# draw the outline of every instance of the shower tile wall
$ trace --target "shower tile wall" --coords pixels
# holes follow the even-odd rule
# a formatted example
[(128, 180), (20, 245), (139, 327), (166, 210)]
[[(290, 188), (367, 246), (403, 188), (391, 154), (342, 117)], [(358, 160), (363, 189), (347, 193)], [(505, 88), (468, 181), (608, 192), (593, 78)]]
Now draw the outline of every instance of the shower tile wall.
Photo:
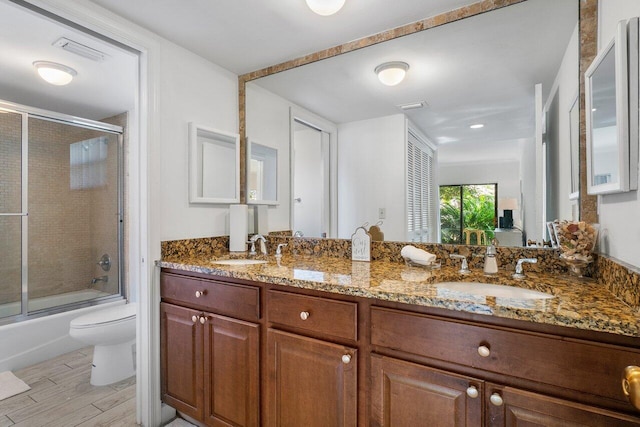
[[(29, 126), (29, 299), (90, 288), (102, 290), (112, 294), (118, 292), (117, 223), (117, 136), (43, 120), (30, 118)], [(104, 135), (109, 139), (107, 155), (107, 186), (78, 190), (70, 190), (69, 144)], [(0, 274), (3, 279), (0, 283), (0, 304), (20, 300), (20, 227), (10, 228), (10, 234), (0, 236)], [(18, 209), (20, 205), (20, 122), (8, 124), (5, 120), (0, 120), (0, 185), (16, 186), (18, 197)], [(103, 253), (110, 254), (112, 261), (112, 269), (106, 273), (96, 264)], [(125, 113), (102, 121), (126, 127), (127, 117)], [(3, 198), (7, 193), (3, 188), (0, 194), (0, 210), (5, 211), (7, 202)], [(109, 275), (108, 283), (101, 282), (91, 285), (92, 278)], [(4, 286), (15, 282), (17, 286)], [(12, 143), (4, 142), (10, 138)], [(19, 223), (19, 219), (10, 219)]]
[[(16, 114), (2, 113), (0, 117), (0, 213), (17, 213), (21, 211), (21, 116)], [(16, 216), (8, 217), (0, 217), (0, 304), (20, 301), (21, 281), (21, 218)]]

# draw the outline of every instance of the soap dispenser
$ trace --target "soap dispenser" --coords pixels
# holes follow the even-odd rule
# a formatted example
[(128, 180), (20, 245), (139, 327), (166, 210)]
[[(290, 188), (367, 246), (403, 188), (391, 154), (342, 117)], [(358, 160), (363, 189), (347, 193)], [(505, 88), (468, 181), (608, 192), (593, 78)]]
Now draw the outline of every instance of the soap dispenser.
[(498, 273), (498, 268), (496, 256), (496, 243), (495, 238), (487, 248), (485, 256), (484, 267), (484, 274), (490, 275), (494, 275)]

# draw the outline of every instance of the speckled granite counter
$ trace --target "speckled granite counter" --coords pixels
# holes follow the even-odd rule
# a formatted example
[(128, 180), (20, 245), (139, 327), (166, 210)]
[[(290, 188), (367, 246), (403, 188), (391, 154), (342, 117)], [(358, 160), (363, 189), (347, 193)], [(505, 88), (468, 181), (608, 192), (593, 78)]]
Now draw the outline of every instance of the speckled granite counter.
[[(408, 267), (401, 263), (384, 261), (356, 262), (343, 258), (285, 255), (279, 264), (272, 255), (266, 264), (235, 266), (214, 264), (212, 257), (167, 257), (159, 262), (159, 266), (166, 268), (329, 292), (466, 312), (636, 337), (640, 337), (640, 313), (614, 296), (605, 286), (592, 280), (578, 281), (570, 277), (529, 272), (524, 280), (511, 279), (511, 271), (501, 270), (498, 276), (489, 277), (482, 274), (482, 270), (477, 269), (468, 275), (461, 275), (452, 267), (430, 270), (419, 267)], [(511, 285), (552, 294), (554, 298), (544, 299), (513, 299), (450, 289), (439, 284), (458, 281), (491, 283)]]

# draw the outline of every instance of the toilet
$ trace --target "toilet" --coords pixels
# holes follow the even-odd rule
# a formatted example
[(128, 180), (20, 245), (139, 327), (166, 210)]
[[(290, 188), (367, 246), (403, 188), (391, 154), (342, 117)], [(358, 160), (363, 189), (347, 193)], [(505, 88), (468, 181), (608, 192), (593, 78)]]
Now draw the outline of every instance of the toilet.
[(136, 304), (124, 304), (105, 309), (99, 310), (77, 317), (70, 322), (69, 333), (71, 337), (88, 345), (94, 345), (93, 364), (90, 383), (96, 386), (108, 385), (135, 375), (135, 353), (134, 349), (136, 334)]

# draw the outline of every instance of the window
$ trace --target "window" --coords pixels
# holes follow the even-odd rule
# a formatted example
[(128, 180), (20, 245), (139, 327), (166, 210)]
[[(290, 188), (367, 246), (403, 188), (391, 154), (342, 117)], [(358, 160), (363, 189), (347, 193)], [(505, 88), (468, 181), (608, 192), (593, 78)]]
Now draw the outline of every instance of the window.
[(440, 205), (441, 239), (442, 243), (487, 245), (494, 237), (494, 231), (496, 226), (497, 210), (496, 204), (497, 194), (497, 184), (485, 184), (475, 185), (448, 185), (440, 187)]
[(437, 189), (434, 177), (434, 151), (414, 133), (410, 129), (408, 134), (407, 149), (407, 240), (415, 242), (433, 242), (437, 240), (436, 229), (436, 212), (435, 203), (437, 199), (436, 193)]

